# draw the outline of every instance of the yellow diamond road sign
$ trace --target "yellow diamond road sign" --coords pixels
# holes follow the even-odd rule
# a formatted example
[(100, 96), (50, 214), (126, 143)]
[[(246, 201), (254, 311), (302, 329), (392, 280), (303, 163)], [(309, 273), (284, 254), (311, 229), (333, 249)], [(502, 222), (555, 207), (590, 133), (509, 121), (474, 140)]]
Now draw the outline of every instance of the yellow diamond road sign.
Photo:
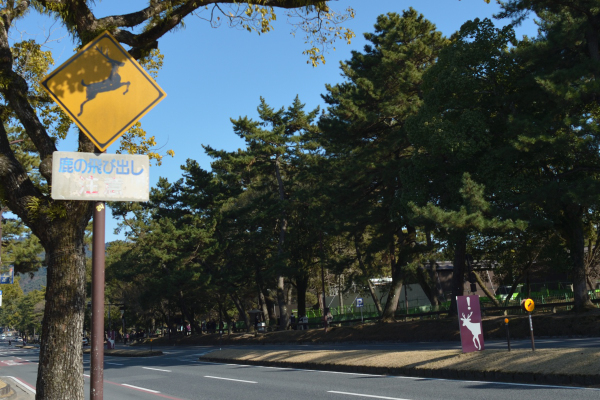
[(41, 83), (50, 95), (102, 152), (122, 135), (152, 108), (166, 97), (166, 94), (139, 64), (117, 41), (110, 33), (104, 32), (50, 74)]

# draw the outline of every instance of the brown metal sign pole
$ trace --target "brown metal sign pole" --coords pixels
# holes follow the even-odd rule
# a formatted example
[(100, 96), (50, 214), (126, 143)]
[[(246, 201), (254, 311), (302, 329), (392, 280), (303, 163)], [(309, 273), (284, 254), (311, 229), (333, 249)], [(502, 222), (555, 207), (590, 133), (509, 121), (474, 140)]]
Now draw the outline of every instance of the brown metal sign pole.
[(103, 374), (104, 352), (104, 296), (105, 274), (105, 205), (104, 201), (97, 201), (94, 203), (93, 222), (93, 238), (92, 261), (92, 327), (91, 350), (91, 367), (90, 400), (103, 400)]
[(529, 314), (529, 321), (531, 337), (532, 351), (536, 351), (535, 350), (534, 333), (533, 332), (532, 319), (530, 311)]

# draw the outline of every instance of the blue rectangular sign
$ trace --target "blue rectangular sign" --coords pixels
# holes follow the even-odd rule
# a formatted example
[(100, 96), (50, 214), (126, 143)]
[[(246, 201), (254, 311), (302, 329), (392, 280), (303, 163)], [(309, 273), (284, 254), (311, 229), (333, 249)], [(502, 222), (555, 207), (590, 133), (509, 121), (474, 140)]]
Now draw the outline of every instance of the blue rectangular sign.
[(14, 266), (10, 266), (8, 272), (0, 273), (0, 284), (13, 284), (14, 282)]
[(363, 301), (363, 299), (361, 298), (357, 298), (356, 301), (356, 307), (362, 307), (364, 306)]

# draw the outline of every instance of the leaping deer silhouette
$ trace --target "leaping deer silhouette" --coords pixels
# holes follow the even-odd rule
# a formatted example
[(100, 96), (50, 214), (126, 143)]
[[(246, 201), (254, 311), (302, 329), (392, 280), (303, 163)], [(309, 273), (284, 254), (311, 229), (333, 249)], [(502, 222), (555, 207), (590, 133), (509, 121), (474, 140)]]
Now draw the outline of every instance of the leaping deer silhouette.
[(481, 324), (470, 321), (473, 313), (472, 311), (466, 318), (463, 312), (461, 320), (463, 322), (463, 326), (466, 326), (473, 336), (473, 343), (477, 350), (481, 350), (481, 345), (479, 337), (481, 334)]
[(83, 105), (95, 98), (97, 94), (112, 91), (126, 85), (128, 87), (123, 94), (124, 95), (129, 91), (130, 82), (121, 82), (121, 77), (118, 73), (119, 68), (125, 65), (125, 63), (113, 59), (108, 56), (108, 50), (104, 53), (102, 47), (95, 47), (96, 50), (108, 61), (111, 66), (111, 71), (109, 77), (103, 81), (87, 84), (85, 84), (83, 78), (81, 83), (86, 89), (86, 100), (81, 104), (78, 116), (81, 116), (83, 112)]

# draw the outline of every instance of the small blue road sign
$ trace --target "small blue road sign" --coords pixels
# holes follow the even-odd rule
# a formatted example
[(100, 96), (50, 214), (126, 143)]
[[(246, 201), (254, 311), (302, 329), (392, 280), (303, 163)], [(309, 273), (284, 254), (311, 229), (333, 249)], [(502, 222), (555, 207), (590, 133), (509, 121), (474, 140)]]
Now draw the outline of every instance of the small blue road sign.
[(8, 271), (3, 273), (0, 273), (0, 284), (13, 284), (14, 282), (14, 267), (10, 266)]
[(364, 306), (363, 301), (363, 299), (361, 298), (357, 298), (356, 301), (356, 307), (362, 307)]

